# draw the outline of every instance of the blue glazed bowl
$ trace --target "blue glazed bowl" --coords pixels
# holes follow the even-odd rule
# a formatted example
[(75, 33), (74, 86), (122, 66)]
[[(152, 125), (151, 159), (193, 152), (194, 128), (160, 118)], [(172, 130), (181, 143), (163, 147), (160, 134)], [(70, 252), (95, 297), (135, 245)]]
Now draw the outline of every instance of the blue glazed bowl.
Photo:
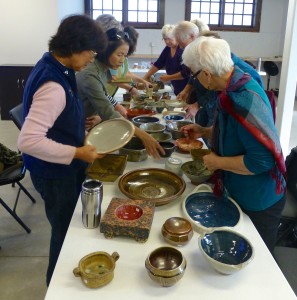
[(240, 208), (236, 202), (229, 197), (218, 197), (214, 195), (211, 189), (207, 184), (201, 184), (196, 187), (193, 192), (188, 195), (185, 199), (183, 203), (183, 211), (186, 216), (192, 224), (193, 228), (200, 233), (210, 232), (216, 229), (224, 227), (233, 227), (237, 225), (240, 221), (242, 217), (242, 212)]
[(242, 235), (233, 231), (229, 230), (216, 230), (212, 232), (199, 237), (198, 242), (199, 247), (203, 255), (211, 266), (218, 272), (224, 274), (229, 275), (234, 273), (242, 269), (251, 262), (254, 256), (254, 249), (252, 245), (249, 240)]
[(169, 115), (165, 115), (164, 118), (166, 122), (171, 121), (181, 121), (185, 119), (184, 116), (175, 114), (167, 114)]

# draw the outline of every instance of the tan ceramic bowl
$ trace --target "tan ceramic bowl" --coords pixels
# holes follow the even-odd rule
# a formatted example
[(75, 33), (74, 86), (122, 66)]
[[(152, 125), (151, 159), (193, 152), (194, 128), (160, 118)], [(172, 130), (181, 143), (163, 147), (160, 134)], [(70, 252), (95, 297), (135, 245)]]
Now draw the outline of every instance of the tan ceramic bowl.
[(149, 277), (154, 281), (164, 287), (168, 287), (173, 285), (179, 281), (183, 277), (186, 267), (187, 263), (185, 258), (180, 251), (174, 248), (170, 247), (160, 247), (151, 252), (148, 256), (145, 262), (145, 266), (147, 270)]
[(113, 279), (114, 275), (115, 263), (119, 258), (119, 254), (113, 251), (112, 256), (105, 252), (94, 252), (82, 258), (79, 263), (78, 267), (74, 268), (73, 272), (76, 277), (81, 277), (82, 282), (89, 288), (97, 288), (105, 285), (109, 283)]
[(164, 239), (169, 243), (175, 246), (182, 246), (186, 244), (190, 241), (193, 236), (193, 231), (191, 223), (187, 220), (183, 218), (179, 217), (172, 217), (168, 219), (167, 219), (163, 225), (162, 228), (161, 232)]

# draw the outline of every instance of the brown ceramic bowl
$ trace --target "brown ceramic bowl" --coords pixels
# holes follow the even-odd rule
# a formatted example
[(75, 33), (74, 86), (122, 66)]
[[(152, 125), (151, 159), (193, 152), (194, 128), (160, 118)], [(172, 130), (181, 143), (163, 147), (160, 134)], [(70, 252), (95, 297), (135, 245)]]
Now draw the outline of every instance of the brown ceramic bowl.
[(174, 248), (170, 247), (161, 247), (156, 249), (150, 253), (145, 261), (145, 265), (148, 274), (151, 279), (160, 285), (164, 287), (168, 287), (173, 285), (179, 281), (183, 277), (186, 267), (187, 263), (185, 258), (180, 251)]
[(190, 150), (191, 155), (193, 160), (202, 160), (204, 155), (210, 154), (211, 152), (211, 150), (209, 149), (196, 149), (194, 148)]
[(153, 136), (158, 142), (168, 142), (172, 140), (172, 136), (171, 133), (165, 132), (160, 132), (156, 133), (150, 133), (152, 137)]
[(184, 163), (181, 167), (181, 168), (183, 172), (190, 180), (192, 184), (197, 185), (203, 183), (209, 179), (213, 174), (213, 172), (209, 171), (204, 165), (203, 161), (201, 160), (195, 160), (193, 161), (189, 161)]
[(123, 175), (120, 179), (118, 185), (121, 192), (131, 199), (139, 199), (144, 200), (155, 203), (156, 206), (166, 204), (171, 202), (181, 196), (184, 191), (186, 186), (184, 180), (179, 176), (174, 173), (164, 169), (154, 168), (148, 168), (144, 169), (139, 169), (131, 171)]
[(186, 244), (190, 241), (193, 236), (193, 231), (191, 223), (187, 220), (183, 218), (179, 217), (172, 217), (168, 219), (167, 219), (163, 225), (162, 228), (161, 232), (163, 236), (164, 239), (169, 243), (175, 246), (182, 246)]
[(172, 134), (172, 138), (175, 139), (177, 139), (185, 137), (184, 133), (181, 131), (180, 130), (183, 126), (192, 124), (194, 124), (190, 121), (182, 120), (184, 121), (173, 121), (167, 122), (166, 126), (167, 126), (168, 131)]
[(188, 153), (192, 150), (190, 149), (201, 149), (203, 146), (203, 142), (202, 142), (198, 140), (186, 138), (180, 138), (175, 141), (176, 145), (181, 152), (185, 152)]
[(159, 142), (159, 143), (163, 149), (164, 149), (165, 153), (164, 155), (160, 153), (160, 156), (163, 157), (170, 157), (170, 156), (174, 151), (176, 147), (174, 143), (170, 142)]
[(127, 116), (130, 120), (131, 119), (138, 116), (143, 115), (152, 115), (156, 114), (156, 112), (150, 109), (144, 108), (129, 108), (131, 109), (127, 109)]

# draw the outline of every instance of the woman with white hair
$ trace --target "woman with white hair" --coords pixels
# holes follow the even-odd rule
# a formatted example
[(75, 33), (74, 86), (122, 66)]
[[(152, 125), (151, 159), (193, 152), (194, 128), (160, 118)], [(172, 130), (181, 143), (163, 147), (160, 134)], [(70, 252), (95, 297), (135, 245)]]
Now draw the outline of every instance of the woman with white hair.
[(179, 94), (183, 90), (187, 83), (189, 78), (189, 74), (186, 67), (182, 65), (182, 55), (183, 51), (178, 45), (174, 36), (173, 31), (175, 26), (170, 24), (165, 24), (162, 29), (162, 37), (166, 45), (156, 62), (152, 64), (148, 72), (142, 77), (146, 80), (149, 80), (151, 76), (160, 70), (160, 69), (165, 68), (166, 74), (160, 76), (159, 79), (160, 81), (165, 82), (171, 81), (174, 91), (175, 95)]
[(193, 23), (189, 21), (181, 21), (175, 26), (174, 31), (173, 33), (178, 44), (181, 48), (184, 48), (197, 38), (199, 34), (199, 28)]
[(218, 187), (224, 187), (224, 192), (221, 188), (221, 193), (225, 192), (237, 202), (241, 208), (251, 219), (271, 253), (275, 245), (280, 216), (285, 203), (285, 194), (286, 184), (284, 176), (286, 171), (283, 155), (275, 126), (271, 107), (265, 92), (252, 77), (234, 65), (228, 43), (224, 40), (211, 37), (200, 37), (184, 49), (183, 62), (193, 71), (194, 75), (206, 89), (219, 92), (217, 107), (217, 114), (213, 127), (205, 128), (196, 124), (185, 126), (181, 129), (190, 138), (206, 137), (211, 138), (212, 153), (203, 157), (205, 166), (210, 170), (216, 172), (217, 177), (215, 191), (219, 192)]
[(210, 29), (206, 22), (203, 20), (199, 18), (195, 19), (194, 19), (189, 22), (191, 22), (197, 26), (199, 30), (199, 34), (200, 33), (203, 31), (210, 31)]

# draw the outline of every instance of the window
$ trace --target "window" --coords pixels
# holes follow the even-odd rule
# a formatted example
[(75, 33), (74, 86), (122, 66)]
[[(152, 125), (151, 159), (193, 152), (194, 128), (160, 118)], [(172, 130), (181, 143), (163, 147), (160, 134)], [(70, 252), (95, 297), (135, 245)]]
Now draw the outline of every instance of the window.
[(85, 13), (89, 15), (95, 20), (99, 15), (104, 14), (111, 14), (119, 21), (124, 25), (130, 25), (136, 28), (161, 28), (164, 24), (165, 0), (99, 0), (85, 0)]
[(186, 0), (186, 10), (185, 19), (188, 20), (199, 18), (203, 19), (209, 26), (211, 30), (232, 31), (248, 31), (259, 32), (260, 28), (260, 21), (262, 4), (262, 0)]

